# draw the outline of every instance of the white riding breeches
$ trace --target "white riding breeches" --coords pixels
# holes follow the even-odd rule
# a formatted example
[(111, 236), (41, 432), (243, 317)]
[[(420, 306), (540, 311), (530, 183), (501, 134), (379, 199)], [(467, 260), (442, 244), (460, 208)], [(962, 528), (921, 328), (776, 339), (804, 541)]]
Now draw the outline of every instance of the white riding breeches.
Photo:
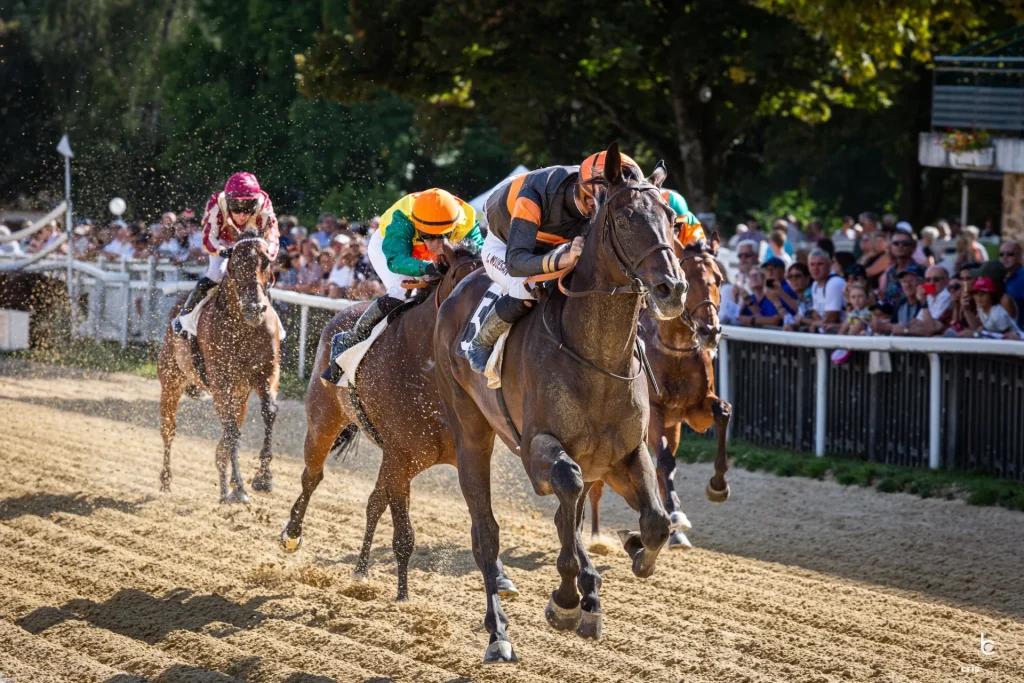
[(219, 284), (225, 276), (227, 271), (228, 260), (216, 255), (209, 255), (209, 263), (206, 275), (207, 278)]
[(493, 232), (489, 232), (484, 242), (481, 252), (485, 270), (492, 281), (501, 286), (504, 293), (521, 300), (536, 300), (535, 296), (525, 283), (526, 277), (516, 277), (509, 274), (506, 262), (507, 245)]
[(367, 255), (376, 273), (387, 289), (387, 295), (404, 302), (415, 295), (417, 290), (405, 289), (400, 285), (404, 282), (416, 280), (418, 278), (392, 272), (387, 265), (387, 259), (383, 251), (383, 244), (384, 238), (379, 230), (371, 236), (367, 246)]

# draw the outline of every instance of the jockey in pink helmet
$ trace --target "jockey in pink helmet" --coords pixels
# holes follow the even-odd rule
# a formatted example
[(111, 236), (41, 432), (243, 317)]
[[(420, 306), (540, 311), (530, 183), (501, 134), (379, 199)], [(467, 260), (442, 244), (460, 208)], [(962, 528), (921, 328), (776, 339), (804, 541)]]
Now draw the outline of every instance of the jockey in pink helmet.
[(279, 248), (279, 227), (269, 196), (261, 189), (255, 175), (245, 172), (232, 175), (222, 192), (210, 195), (202, 222), (202, 242), (204, 250), (209, 254), (209, 265), (205, 277), (200, 278), (173, 324), (176, 333), (183, 334), (183, 328), (180, 319), (192, 313), (195, 308), (223, 278), (227, 269), (227, 259), (230, 249), (241, 234), (247, 230), (254, 230), (267, 241), (267, 254), (271, 260), (275, 259)]

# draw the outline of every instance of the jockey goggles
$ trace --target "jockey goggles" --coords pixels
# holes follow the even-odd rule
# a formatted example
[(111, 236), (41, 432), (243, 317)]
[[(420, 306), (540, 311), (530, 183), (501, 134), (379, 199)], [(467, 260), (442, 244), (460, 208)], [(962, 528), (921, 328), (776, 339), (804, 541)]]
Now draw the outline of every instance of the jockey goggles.
[(227, 208), (230, 213), (235, 213), (254, 214), (257, 203), (257, 198), (235, 198), (227, 197)]

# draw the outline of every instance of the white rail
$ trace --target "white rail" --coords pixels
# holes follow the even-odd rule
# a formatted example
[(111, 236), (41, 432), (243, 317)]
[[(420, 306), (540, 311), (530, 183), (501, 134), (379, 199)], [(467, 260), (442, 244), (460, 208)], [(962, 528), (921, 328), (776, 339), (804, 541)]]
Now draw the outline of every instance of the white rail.
[(0, 235), (0, 243), (22, 240), (30, 236), (61, 215), (66, 210), (67, 206), (66, 202), (60, 202), (56, 207), (43, 217), (28, 227), (8, 235)]
[(820, 457), (825, 454), (826, 432), (828, 349), (886, 352), (911, 352), (928, 354), (930, 375), (929, 392), (929, 466), (933, 469), (940, 468), (941, 440), (941, 354), (965, 353), (974, 355), (983, 354), (1024, 357), (1024, 342), (1005, 340), (946, 338), (880, 337), (847, 336), (804, 333), (730, 326), (723, 326), (724, 333), (719, 348), (720, 356), (718, 380), (722, 398), (728, 401), (731, 397), (733, 383), (729, 370), (729, 341), (739, 341), (816, 349), (815, 416), (815, 454)]

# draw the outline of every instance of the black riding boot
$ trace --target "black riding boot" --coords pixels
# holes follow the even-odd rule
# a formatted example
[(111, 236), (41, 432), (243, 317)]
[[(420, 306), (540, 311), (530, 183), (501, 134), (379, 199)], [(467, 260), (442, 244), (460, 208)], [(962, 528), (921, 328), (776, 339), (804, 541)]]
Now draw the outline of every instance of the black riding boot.
[(505, 294), (488, 314), (470, 345), (466, 355), (473, 370), (479, 373), (483, 373), (494, 347), (501, 335), (527, 314), (532, 306), (532, 302), (527, 302)]
[(190, 314), (200, 302), (204, 300), (212, 288), (218, 284), (211, 279), (206, 277), (202, 277), (197, 282), (172, 324), (174, 332), (180, 336), (186, 337), (187, 333), (184, 331), (180, 322), (180, 318)]
[(378, 298), (366, 309), (350, 330), (338, 333), (332, 336), (329, 365), (320, 377), (325, 386), (336, 385), (341, 380), (343, 371), (336, 361), (340, 355), (355, 345), (367, 339), (378, 323), (404, 302), (386, 295)]

